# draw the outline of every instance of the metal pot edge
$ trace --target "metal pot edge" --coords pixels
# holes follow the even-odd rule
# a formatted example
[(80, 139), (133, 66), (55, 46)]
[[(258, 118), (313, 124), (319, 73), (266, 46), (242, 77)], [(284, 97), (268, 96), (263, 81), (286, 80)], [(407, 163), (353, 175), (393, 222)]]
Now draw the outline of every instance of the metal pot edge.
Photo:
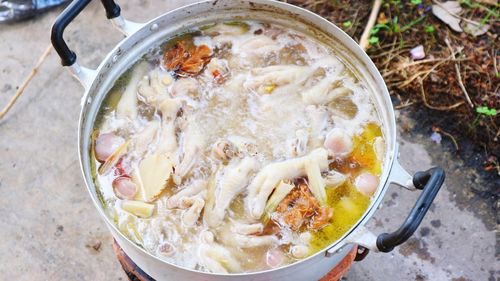
[[(119, 244), (127, 243), (134, 246), (125, 251), (138, 251), (160, 262), (181, 270), (186, 270), (196, 274), (218, 278), (243, 276), (250, 277), (271, 273), (297, 266), (325, 255), (326, 251), (330, 250), (338, 252), (346, 245), (345, 240), (358, 226), (364, 226), (373, 215), (383, 198), (389, 184), (389, 178), (393, 164), (397, 156), (395, 122), (394, 112), (388, 91), (382, 77), (373, 63), (363, 50), (358, 46), (356, 42), (336, 26), (325, 19), (304, 9), (281, 2), (265, 0), (239, 1), (253, 4), (254, 9), (258, 9), (259, 5), (270, 6), (278, 10), (284, 10), (290, 12), (307, 21), (324, 32), (335, 37), (347, 47), (363, 64), (376, 86), (382, 92), (378, 95), (382, 100), (377, 101), (378, 110), (382, 108), (386, 111), (378, 114), (384, 114), (385, 138), (391, 142), (386, 144), (386, 152), (381, 183), (373, 198), (369, 208), (355, 226), (341, 238), (321, 251), (305, 259), (281, 268), (257, 272), (237, 274), (216, 274), (192, 270), (166, 262), (149, 253), (131, 241), (120, 232), (105, 213), (95, 194), (94, 185), (84, 166), (84, 161), (89, 161), (85, 155), (89, 152), (84, 148), (88, 147), (82, 138), (87, 121), (85, 117), (88, 107), (85, 103), (99, 75), (109, 62), (120, 49), (124, 42), (130, 39), (130, 37), (123, 40), (109, 53), (97, 69), (94, 76), (88, 75), (89, 80), (93, 80), (93, 84), (86, 89), (79, 123), (78, 136), (79, 144), (78, 146), (81, 170), (88, 190), (96, 207), (115, 237), (119, 239)], [(176, 9), (160, 16), (146, 23), (138, 32), (148, 28), (160, 19), (198, 6), (215, 3), (220, 7), (230, 1), (203, 1)]]

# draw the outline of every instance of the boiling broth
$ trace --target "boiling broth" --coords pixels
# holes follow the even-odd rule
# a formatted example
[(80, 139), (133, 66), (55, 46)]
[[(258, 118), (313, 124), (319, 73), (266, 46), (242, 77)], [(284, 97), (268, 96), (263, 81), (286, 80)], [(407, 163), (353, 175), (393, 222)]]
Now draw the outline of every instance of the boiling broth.
[(166, 261), (188, 268), (219, 273), (251, 272), (282, 266), (310, 256), (338, 239), (359, 220), (369, 205), (380, 176), (384, 145), (378, 116), (362, 77), (358, 77), (343, 63), (334, 48), (307, 35), (276, 24), (252, 21), (223, 22), (197, 27), (179, 37), (167, 39), (161, 46), (150, 51), (118, 80), (103, 103), (96, 122), (91, 151), (93, 176), (101, 202), (122, 233), (148, 251)]

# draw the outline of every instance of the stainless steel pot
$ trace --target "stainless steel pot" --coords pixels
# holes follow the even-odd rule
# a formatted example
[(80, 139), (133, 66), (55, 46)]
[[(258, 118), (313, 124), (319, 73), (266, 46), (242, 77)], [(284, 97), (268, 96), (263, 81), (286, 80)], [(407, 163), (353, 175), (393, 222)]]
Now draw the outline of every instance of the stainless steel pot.
[[(432, 168), (427, 171), (419, 172), (412, 176), (401, 167), (397, 160), (396, 126), (394, 112), (388, 91), (381, 75), (371, 60), (355, 41), (333, 24), (316, 14), (286, 3), (267, 0), (231, 0), (205, 1), (180, 8), (164, 14), (146, 23), (136, 23), (123, 19), (120, 15), (120, 8), (112, 1), (102, 0), (109, 19), (126, 36), (106, 57), (96, 70), (80, 67), (76, 61), (76, 56), (68, 47), (63, 39), (63, 33), (66, 26), (83, 10), (90, 0), (80, 0), (72, 2), (57, 19), (52, 30), (52, 42), (55, 49), (61, 57), (63, 66), (69, 67), (85, 88), (79, 126), (79, 154), (82, 171), (87, 187), (96, 207), (118, 243), (129, 257), (143, 270), (152, 277), (159, 280), (318, 280), (336, 266), (355, 245), (360, 245), (366, 255), (367, 250), (389, 252), (396, 246), (406, 241), (414, 232), (420, 223), (444, 181), (444, 171), (440, 168)], [(267, 271), (237, 274), (214, 274), (188, 269), (163, 261), (147, 252), (120, 233), (115, 224), (106, 216), (98, 199), (90, 170), (90, 137), (100, 104), (116, 79), (151, 47), (191, 26), (223, 20), (240, 20), (251, 19), (276, 22), (310, 34), (315, 30), (313, 35), (334, 44), (341, 54), (342, 59), (364, 78), (374, 94), (374, 101), (383, 124), (383, 132), (386, 140), (385, 157), (380, 185), (368, 209), (356, 224), (341, 238), (313, 256), (290, 265)], [(423, 190), (412, 210), (400, 228), (395, 232), (375, 235), (364, 227), (379, 206), (390, 183), (394, 183), (410, 190)], [(363, 256), (360, 252), (359, 260)]]

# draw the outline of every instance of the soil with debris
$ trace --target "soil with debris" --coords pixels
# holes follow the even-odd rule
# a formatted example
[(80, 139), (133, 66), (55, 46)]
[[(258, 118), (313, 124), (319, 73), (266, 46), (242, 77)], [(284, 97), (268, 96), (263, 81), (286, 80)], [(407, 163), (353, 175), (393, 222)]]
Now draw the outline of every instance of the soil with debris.
[[(370, 45), (367, 52), (383, 75), (391, 94), (395, 108), (409, 113), (417, 122), (415, 127), (407, 130), (427, 134), (435, 141), (448, 143), (449, 150), (457, 153), (465, 163), (475, 168), (491, 187), (490, 191), (498, 200), (500, 173), (500, 74), (500, 41), (497, 37), (500, 27), (499, 14), (497, 1), (485, 0), (478, 1), (466, 0), (441, 2), (426, 0), (384, 0), (375, 25), (370, 32)], [(300, 6), (317, 13), (333, 22), (358, 41), (366, 26), (373, 1), (321, 0), (294, 0), (286, 2)]]

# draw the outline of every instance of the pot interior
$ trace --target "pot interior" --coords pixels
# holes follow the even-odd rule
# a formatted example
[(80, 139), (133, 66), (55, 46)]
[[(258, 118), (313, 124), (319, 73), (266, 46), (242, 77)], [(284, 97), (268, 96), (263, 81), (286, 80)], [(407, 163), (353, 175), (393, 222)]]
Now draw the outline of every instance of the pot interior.
[[(117, 45), (103, 61), (97, 70), (97, 76), (94, 82), (84, 97), (84, 105), (81, 113), (79, 135), (79, 145), (81, 165), (86, 183), (93, 200), (99, 211), (110, 227), (114, 228), (114, 233), (119, 233), (114, 224), (105, 213), (99, 200), (91, 173), (89, 154), (90, 148), (90, 137), (101, 105), (106, 95), (116, 80), (140, 58), (152, 48), (171, 38), (188, 30), (192, 27), (223, 21), (252, 20), (274, 23), (299, 31), (316, 38), (334, 48), (342, 62), (352, 70), (358, 77), (362, 77), (373, 95), (373, 99), (380, 119), (385, 140), (385, 155), (379, 187), (374, 195), (370, 205), (358, 222), (341, 238), (329, 246), (338, 249), (344, 245), (343, 240), (355, 229), (366, 222), (373, 214), (376, 208), (380, 203), (388, 185), (387, 180), (395, 155), (396, 142), (394, 113), (387, 89), (381, 76), (369, 58), (351, 38), (341, 30), (324, 19), (310, 12), (285, 3), (261, 0), (257, 1), (226, 1), (202, 2), (178, 9), (163, 15), (147, 23), (137, 32), (126, 38)], [(311, 257), (290, 265), (291, 266), (322, 254), (322, 250)], [(122, 239), (132, 242), (122, 235)]]

